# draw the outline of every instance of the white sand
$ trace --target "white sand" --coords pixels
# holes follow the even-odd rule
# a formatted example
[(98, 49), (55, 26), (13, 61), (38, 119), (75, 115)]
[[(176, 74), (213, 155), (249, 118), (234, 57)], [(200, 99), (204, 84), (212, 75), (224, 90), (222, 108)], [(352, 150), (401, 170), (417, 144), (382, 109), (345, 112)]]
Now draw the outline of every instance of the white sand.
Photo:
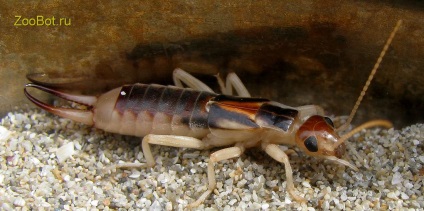
[[(41, 210), (109, 210), (113, 209), (124, 210), (183, 210), (187, 204), (194, 201), (207, 187), (206, 169), (209, 151), (204, 151), (156, 146), (152, 148), (157, 164), (154, 169), (121, 169), (111, 173), (104, 172), (104, 168), (119, 162), (145, 162), (138, 139), (107, 133), (48, 114), (38, 109), (33, 109), (10, 113), (1, 120), (0, 133), (0, 210)], [(310, 201), (306, 204), (300, 204), (291, 200), (285, 189), (285, 178), (284, 167), (267, 156), (251, 156), (245, 155), (238, 159), (221, 162), (216, 165), (217, 189), (198, 210), (245, 210), (288, 209), (313, 210), (317, 209), (332, 210), (364, 210), (368, 209), (385, 210), (424, 209), (423, 187), (424, 163), (424, 124), (418, 124), (398, 130), (368, 130), (350, 139), (346, 155), (361, 170), (357, 173), (343, 166), (309, 157), (300, 152), (290, 158), (294, 173), (295, 184), (298, 193)], [(74, 154), (69, 159), (67, 153)], [(60, 163), (58, 157), (65, 160)]]

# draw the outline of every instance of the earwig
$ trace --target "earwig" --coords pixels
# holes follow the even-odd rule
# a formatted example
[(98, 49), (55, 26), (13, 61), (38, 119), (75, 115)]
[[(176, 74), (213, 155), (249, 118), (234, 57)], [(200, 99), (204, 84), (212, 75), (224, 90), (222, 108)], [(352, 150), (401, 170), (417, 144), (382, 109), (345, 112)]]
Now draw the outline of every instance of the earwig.
[[(296, 193), (293, 181), (292, 170), (287, 154), (278, 146), (282, 144), (296, 146), (302, 150), (308, 155), (333, 161), (358, 171), (358, 167), (341, 158), (345, 152), (345, 141), (362, 129), (378, 126), (390, 128), (392, 124), (385, 120), (374, 120), (361, 125), (341, 137), (337, 133), (348, 128), (388, 48), (402, 22), (398, 21), (369, 76), (367, 81), (347, 121), (337, 129), (330, 118), (324, 116), (324, 111), (320, 106), (310, 105), (295, 107), (286, 106), (280, 103), (260, 98), (251, 98), (250, 94), (236, 74), (229, 73), (225, 82), (217, 76), (222, 94), (217, 94), (209, 87), (188, 73), (178, 68), (174, 70), (173, 75), (175, 86), (136, 84), (119, 87), (99, 96), (72, 95), (34, 83), (26, 85), (24, 92), (28, 99), (36, 105), (56, 115), (99, 128), (109, 132), (142, 137), (142, 149), (146, 159), (146, 164), (141, 164), (142, 167), (153, 167), (156, 163), (150, 149), (150, 144), (198, 149), (207, 149), (228, 146), (211, 154), (207, 166), (208, 188), (195, 202), (191, 203), (188, 207), (195, 207), (201, 204), (215, 189), (216, 185), (214, 164), (220, 161), (238, 157), (248, 148), (255, 147), (260, 147), (271, 157), (277, 161), (284, 164), (286, 174), (287, 190), (291, 197), (300, 202), (307, 201)], [(45, 103), (32, 96), (26, 89), (33, 87), (67, 100), (88, 106), (86, 110), (57, 107)], [(115, 165), (115, 167), (141, 166), (137, 164)], [(238, 96), (231, 96), (234, 88)]]

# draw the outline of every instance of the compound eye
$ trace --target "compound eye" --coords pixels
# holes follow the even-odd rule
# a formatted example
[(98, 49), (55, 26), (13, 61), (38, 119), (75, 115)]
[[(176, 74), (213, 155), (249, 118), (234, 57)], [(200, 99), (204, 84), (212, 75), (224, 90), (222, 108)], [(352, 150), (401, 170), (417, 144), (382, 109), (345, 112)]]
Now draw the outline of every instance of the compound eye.
[(332, 120), (328, 117), (324, 117), (324, 119), (328, 125), (329, 124), (332, 128), (334, 128), (334, 124)]
[(316, 152), (318, 151), (318, 147), (317, 140), (315, 136), (311, 136), (307, 138), (304, 142), (305, 147), (311, 152)]

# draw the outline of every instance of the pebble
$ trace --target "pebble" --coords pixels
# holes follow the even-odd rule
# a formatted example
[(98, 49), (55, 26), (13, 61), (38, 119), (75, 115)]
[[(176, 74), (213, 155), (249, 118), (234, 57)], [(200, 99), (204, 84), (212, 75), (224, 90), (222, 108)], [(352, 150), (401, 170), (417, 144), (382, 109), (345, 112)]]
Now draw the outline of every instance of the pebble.
[(424, 156), (419, 156), (418, 158), (423, 164), (424, 162)]
[(70, 142), (57, 149), (56, 154), (56, 156), (60, 164), (61, 163), (65, 161), (65, 160), (69, 158), (76, 153), (74, 149), (74, 143), (72, 142)]
[(342, 201), (346, 201), (348, 197), (347, 196), (344, 192), (340, 197), (340, 198)]
[(13, 203), (14, 205), (18, 207), (22, 207), (25, 206), (26, 203), (24, 199), (20, 197), (19, 197), (15, 199)]
[[(65, 210), (104, 210), (184, 210), (186, 205), (195, 201), (207, 188), (207, 164), (211, 151), (152, 146), (152, 152), (158, 164), (152, 169), (117, 169), (106, 173), (105, 169), (115, 163), (126, 162), (146, 163), (138, 141), (134, 144), (130, 142), (133, 138), (107, 133), (51, 115), (37, 109), (11, 112), (0, 121), (0, 157), (5, 162), (0, 164), (0, 210), (28, 210), (34, 207), (50, 210), (61, 206)], [(216, 179), (218, 184), (216, 191), (197, 209), (202, 210), (315, 210), (320, 199), (321, 209), (335, 210), (386, 209), (403, 210), (422, 209), (424, 205), (422, 191), (421, 177), (411, 170), (414, 166), (421, 169), (424, 163), (423, 149), (420, 144), (424, 141), (424, 124), (417, 124), (398, 130), (371, 129), (352, 137), (347, 146), (346, 156), (362, 170), (358, 173), (337, 164), (310, 157), (297, 150), (295, 156), (289, 156), (293, 169), (296, 192), (310, 200), (305, 204), (296, 203), (287, 193), (284, 166), (276, 162), (267, 160), (263, 162), (243, 154), (242, 158), (219, 162), (215, 165)], [(59, 159), (58, 150), (62, 147), (70, 147), (62, 153), (76, 150), (63, 158)]]
[(303, 181), (302, 184), (304, 187), (311, 188), (311, 186), (309, 182), (307, 181)]
[(134, 172), (128, 177), (135, 179), (140, 177), (141, 176), (141, 172), (137, 171), (135, 172)]
[(0, 126), (0, 141), (4, 142), (5, 141), (9, 138), (10, 134), (10, 131), (6, 128), (2, 126)]
[(168, 202), (166, 205), (166, 210), (169, 211), (173, 210), (173, 207), (171, 202)]
[(11, 211), (14, 210), (12, 206), (8, 203), (7, 202), (3, 202), (1, 205), (2, 210), (1, 208), (1, 210), (7, 211)]
[(267, 210), (268, 209), (270, 205), (267, 203), (261, 205), (262, 210)]
[(389, 192), (387, 195), (388, 198), (394, 199), (398, 199), (395, 193), (393, 192)]
[(402, 192), (401, 194), (401, 198), (405, 200), (409, 199), (409, 196), (406, 194)]
[(261, 208), (261, 205), (259, 203), (255, 202), (253, 202), (252, 207), (253, 210), (257, 210)]
[(96, 207), (97, 207), (99, 202), (98, 200), (94, 200), (89, 203), (93, 206)]
[(233, 199), (227, 203), (230, 205), (234, 205), (237, 201), (237, 199)]
[(392, 178), (392, 185), (400, 184), (403, 180), (402, 176), (400, 172), (395, 172)]

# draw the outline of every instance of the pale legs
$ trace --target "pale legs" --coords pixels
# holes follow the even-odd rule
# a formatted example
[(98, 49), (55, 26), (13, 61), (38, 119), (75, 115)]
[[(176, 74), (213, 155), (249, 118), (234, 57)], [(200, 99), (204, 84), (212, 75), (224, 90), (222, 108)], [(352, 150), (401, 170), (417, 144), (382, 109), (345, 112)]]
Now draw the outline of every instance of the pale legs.
[(186, 87), (182, 84), (184, 83), (186, 86), (195, 90), (201, 91), (205, 91), (213, 93), (215, 92), (208, 86), (190, 74), (183, 70), (179, 68), (176, 68), (173, 72), (173, 79), (175, 86), (179, 87), (180, 88), (184, 88)]
[(188, 205), (189, 208), (198, 206), (212, 193), (216, 186), (215, 170), (214, 166), (217, 162), (233, 158), (240, 157), (243, 153), (245, 149), (240, 143), (240, 145), (236, 144), (234, 147), (230, 147), (228, 148), (222, 149), (211, 154), (208, 164), (208, 170), (207, 174), (208, 180), (208, 190), (201, 195), (196, 201)]
[[(154, 144), (166, 146), (191, 148), (201, 150), (213, 147), (208, 144), (208, 140), (206, 137), (202, 140), (192, 137), (171, 135), (159, 135), (149, 134), (142, 139), (142, 148), (147, 164), (120, 164), (115, 167), (153, 167), (156, 163), (150, 148), (150, 144)], [(194, 202), (188, 205), (188, 208), (192, 207), (196, 207), (203, 203), (216, 187), (215, 169), (214, 167), (217, 162), (233, 158), (239, 157), (245, 152), (245, 144), (249, 142), (240, 142), (234, 146), (219, 150), (211, 154), (208, 163), (207, 175), (208, 181), (208, 189)], [(298, 201), (305, 201), (304, 199), (296, 194), (293, 182), (291, 167), (287, 156), (283, 151), (279, 149), (277, 145), (264, 143), (262, 146), (266, 153), (278, 161), (284, 164), (285, 166), (287, 181), (287, 190), (294, 199)], [(201, 91), (213, 92), (213, 90), (205, 84), (181, 69), (175, 69), (173, 76), (174, 82), (177, 87), (184, 88), (183, 82), (189, 88)], [(219, 77), (218, 80), (223, 94), (231, 95), (234, 89), (239, 96), (244, 97), (250, 97), (249, 93), (235, 73), (230, 73), (226, 79), (226, 85)], [(304, 107), (305, 113), (313, 112), (313, 107)]]
[[(208, 181), (208, 190), (201, 195), (195, 202), (191, 203), (188, 207), (197, 207), (212, 193), (216, 186), (215, 170), (214, 169), (215, 163), (220, 161), (238, 157), (243, 153), (245, 149), (242, 144), (240, 144), (233, 147), (225, 148), (211, 154), (208, 164), (208, 169), (207, 173)], [(189, 87), (196, 90), (203, 91), (213, 92), (212, 89), (202, 82), (188, 73), (181, 69), (178, 68), (173, 71), (173, 77), (174, 83), (177, 87), (184, 88), (183, 83)], [(223, 94), (232, 95), (233, 87), (239, 96), (246, 97), (250, 97), (249, 93), (241, 81), (235, 73), (230, 73), (226, 79), (226, 85), (223, 84), (221, 78), (217, 77), (221, 90)], [(152, 143), (164, 145), (165, 142), (148, 141), (147, 140), (145, 144), (145, 139), (143, 139), (143, 151), (145, 154), (147, 163), (150, 165), (146, 158), (150, 156), (153, 161), (148, 144)], [(196, 144), (196, 146), (201, 147), (207, 147), (206, 145)], [(171, 140), (166, 144), (170, 144), (173, 142), (178, 140)], [(174, 137), (167, 136), (172, 139)], [(206, 143), (199, 140), (202, 143)]]
[[(179, 68), (176, 68), (173, 73), (173, 80), (176, 87), (184, 88), (183, 82), (187, 87), (197, 90), (202, 91), (213, 92), (213, 90), (205, 84), (185, 71)], [(216, 76), (222, 93), (226, 95), (233, 95), (233, 87), (236, 92), (237, 96), (244, 97), (250, 97), (250, 94), (238, 76), (234, 73), (229, 73), (227, 76), (225, 85), (220, 76)]]
[(216, 76), (221, 89), (221, 92), (226, 95), (233, 95), (233, 88), (234, 88), (238, 96), (243, 97), (251, 97), (250, 93), (248, 91), (238, 76), (233, 72), (232, 72), (227, 75), (225, 85), (221, 78), (218, 75)]
[(262, 149), (271, 157), (279, 162), (284, 164), (286, 175), (286, 188), (292, 198), (299, 202), (306, 202), (306, 200), (302, 197), (296, 194), (295, 191), (293, 180), (293, 176), (292, 169), (290, 164), (289, 159), (285, 152), (278, 147), (278, 145), (266, 143), (262, 143)]

